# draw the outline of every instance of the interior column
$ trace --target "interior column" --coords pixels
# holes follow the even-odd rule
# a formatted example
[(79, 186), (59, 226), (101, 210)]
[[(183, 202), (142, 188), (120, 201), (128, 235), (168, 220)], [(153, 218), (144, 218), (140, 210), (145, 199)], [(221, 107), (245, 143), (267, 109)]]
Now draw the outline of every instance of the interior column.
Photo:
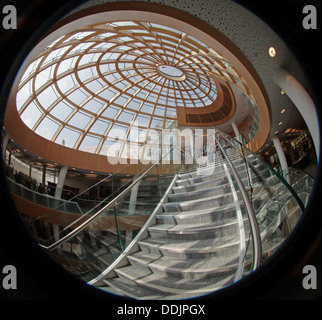
[(68, 170), (68, 166), (62, 166), (60, 170), (59, 176), (58, 179), (57, 186), (56, 184), (55, 198), (59, 198), (60, 199), (62, 194), (64, 183), (65, 185), (65, 181), (67, 174)]
[(276, 135), (272, 139), (273, 142), (277, 152), (281, 167), (281, 168), (283, 172), (283, 176), (288, 183), (290, 183), (289, 172), (289, 170), (286, 157), (283, 149), (279, 139)]
[(241, 139), (239, 130), (235, 122), (232, 122), (231, 124), (235, 134), (236, 138), (239, 142), (242, 142)]
[(301, 114), (311, 134), (312, 138), (315, 148), (317, 156), (318, 162), (319, 160), (320, 142), (318, 117), (315, 106), (314, 102), (309, 94), (303, 86), (295, 77), (290, 74), (284, 69), (280, 69), (275, 76), (275, 81), (285, 92), (292, 101), (298, 110)]

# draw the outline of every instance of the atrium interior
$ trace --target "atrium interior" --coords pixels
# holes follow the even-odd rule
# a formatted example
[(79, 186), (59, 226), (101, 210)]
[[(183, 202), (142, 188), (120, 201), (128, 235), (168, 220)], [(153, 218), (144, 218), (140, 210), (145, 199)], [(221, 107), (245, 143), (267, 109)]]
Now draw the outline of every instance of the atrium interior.
[(309, 82), (293, 54), (273, 30), (247, 9), (229, 0), (207, 1), (193, 14), (197, 7), (176, 6), (170, 1), (159, 1), (105, 2), (91, 0), (85, 2), (58, 22), (28, 55), (15, 80), (8, 101), (3, 130), (3, 155), (8, 186), (16, 207), (28, 230), (46, 253), (69, 272), (104, 292), (137, 299), (183, 299), (204, 296), (234, 283), (250, 274), (269, 259), (296, 227), (310, 198), (319, 161), (319, 129), (314, 103), (310, 95)]

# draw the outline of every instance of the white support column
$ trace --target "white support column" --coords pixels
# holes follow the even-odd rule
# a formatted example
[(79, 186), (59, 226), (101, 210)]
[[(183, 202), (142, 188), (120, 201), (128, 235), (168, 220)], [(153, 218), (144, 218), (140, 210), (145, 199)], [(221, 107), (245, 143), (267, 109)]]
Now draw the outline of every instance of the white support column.
[(8, 133), (6, 131), (4, 138), (3, 137), (2, 148), (2, 156), (5, 163), (5, 161), (6, 151), (8, 143), (10, 137)]
[(289, 170), (285, 154), (279, 139), (276, 135), (272, 139), (273, 142), (277, 152), (281, 166), (282, 172), (283, 170), (283, 175), (285, 179), (288, 183), (290, 183), (289, 172)]
[[(131, 190), (130, 197), (130, 201), (129, 206), (128, 215), (134, 215), (136, 208), (137, 199), (140, 183), (141, 185), (141, 181), (140, 180)], [(139, 179), (140, 175), (138, 175), (134, 177), (133, 181)]]
[(62, 194), (63, 188), (65, 181), (68, 169), (68, 166), (62, 166), (60, 170), (60, 171), (56, 188), (55, 194), (55, 198), (59, 198), (60, 199)]
[[(60, 240), (60, 238), (59, 225), (53, 224), (53, 231), (55, 243), (56, 242)], [(62, 248), (60, 245), (57, 249), (57, 251), (60, 253), (58, 254), (62, 254)]]
[(46, 183), (46, 167), (47, 166), (43, 165), (42, 178), (42, 183), (44, 187)]
[(232, 122), (231, 124), (235, 134), (236, 138), (239, 142), (242, 142), (241, 139), (239, 130), (235, 122)]
[(315, 106), (313, 101), (309, 94), (298, 80), (287, 72), (286, 70), (280, 69), (275, 76), (275, 81), (285, 92), (292, 101), (298, 110), (301, 114), (311, 134), (315, 148), (317, 156), (319, 162), (320, 143), (319, 132), (319, 127), (318, 118)]

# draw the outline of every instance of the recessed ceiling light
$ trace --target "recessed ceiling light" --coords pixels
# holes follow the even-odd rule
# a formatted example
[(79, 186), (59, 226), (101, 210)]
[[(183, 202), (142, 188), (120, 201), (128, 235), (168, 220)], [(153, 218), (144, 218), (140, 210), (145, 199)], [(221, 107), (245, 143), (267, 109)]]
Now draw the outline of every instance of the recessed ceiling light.
[(269, 53), (270, 57), (275, 57), (276, 55), (276, 49), (274, 47), (270, 47), (269, 49)]
[(284, 95), (285, 93), (285, 91), (283, 90), (281, 90), (281, 94)]
[(277, 130), (276, 129), (275, 134), (278, 134), (279, 131)]
[(287, 110), (283, 109), (281, 110), (281, 114), (282, 114)]
[(279, 122), (278, 126), (279, 125), (280, 127), (283, 123), (284, 122)]

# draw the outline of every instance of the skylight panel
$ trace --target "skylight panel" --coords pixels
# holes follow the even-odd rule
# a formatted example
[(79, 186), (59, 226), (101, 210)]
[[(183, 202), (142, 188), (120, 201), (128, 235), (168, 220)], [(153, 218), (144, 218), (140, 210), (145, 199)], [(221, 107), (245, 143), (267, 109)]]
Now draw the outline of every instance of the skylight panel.
[(90, 129), (90, 132), (102, 135), (104, 135), (108, 128), (109, 128), (110, 122), (97, 119)]
[(164, 116), (165, 114), (165, 108), (163, 107), (156, 107), (154, 113), (154, 115), (160, 116)]
[(53, 78), (53, 70), (52, 66), (51, 66), (42, 71), (38, 74), (36, 75), (35, 82), (35, 89), (36, 91)]
[(110, 106), (103, 112), (102, 116), (106, 117), (113, 120), (118, 113), (120, 109), (120, 108), (112, 106)]
[(117, 92), (116, 90), (112, 88), (109, 88), (99, 93), (99, 96), (108, 101), (112, 99), (115, 95)]
[(16, 101), (17, 110), (19, 111), (32, 94), (32, 81), (30, 80), (21, 88), (20, 89), (17, 94)]
[(160, 129), (164, 128), (164, 119), (162, 118), (153, 117), (152, 121), (151, 122), (151, 126), (149, 126), (153, 129)]
[(96, 33), (92, 31), (90, 31), (92, 32), (89, 31), (85, 32), (79, 32), (75, 34), (72, 35), (64, 41), (64, 43), (67, 42), (77, 40), (81, 40), (87, 37), (92, 34)]
[(32, 129), (35, 124), (43, 113), (42, 112), (34, 101), (32, 101), (27, 107), (24, 111), (21, 116), (21, 118), (26, 125), (31, 129)]
[(122, 125), (118, 124), (114, 124), (110, 131), (109, 130), (108, 137), (111, 138), (117, 139), (124, 140), (125, 137), (127, 132), (127, 126)]
[(88, 98), (89, 94), (88, 95), (83, 92), (83, 90), (79, 89), (72, 92), (72, 93), (67, 96), (67, 99), (78, 106), (80, 105)]
[(136, 23), (132, 21), (115, 21), (117, 22), (109, 23), (109, 24), (113, 26), (119, 27), (120, 26), (128, 26), (130, 27), (137, 26), (137, 23)]
[[(103, 39), (114, 37), (117, 35), (116, 33), (108, 32), (104, 33), (97, 34), (99, 35), (96, 37)], [(106, 45), (111, 45), (107, 43), (106, 43)]]
[(57, 76), (58, 76), (64, 72), (66, 72), (66, 71), (74, 68), (77, 61), (78, 60), (74, 57), (71, 58), (62, 60), (59, 64), (57, 71)]
[(68, 54), (69, 55), (76, 53), (80, 53), (84, 51), (94, 44), (96, 43), (94, 42), (87, 42), (85, 43), (81, 43), (74, 47)]
[(65, 46), (61, 48), (59, 48), (51, 52), (50, 53), (42, 63), (42, 65), (45, 65), (50, 62), (56, 59), (57, 59), (63, 55), (71, 46)]
[(137, 100), (133, 99), (128, 103), (127, 108), (134, 110), (138, 110), (142, 102), (142, 101)]
[(68, 124), (72, 126), (84, 130), (82, 129), (86, 129), (85, 128), (92, 118), (84, 113), (80, 111), (79, 111), (69, 120)]
[(76, 83), (76, 80), (72, 75), (68, 75), (59, 80), (57, 82), (59, 88), (62, 92), (63, 94), (67, 92), (74, 87), (75, 87)]
[(105, 102), (98, 99), (99, 98), (95, 98), (90, 100), (83, 105), (82, 109), (84, 109), (89, 111), (95, 114), (97, 114), (105, 104)]
[(86, 87), (91, 91), (94, 93), (95, 93), (101, 89), (102, 89), (103, 86), (102, 85), (98, 80), (94, 80), (88, 83), (86, 83)]
[(25, 79), (33, 73), (37, 68), (39, 64), (43, 57), (39, 57), (38, 59), (31, 63), (25, 72), (21, 80), (21, 82), (25, 81)]
[(60, 101), (49, 113), (59, 120), (63, 121), (72, 113), (75, 108), (66, 102), (64, 101)]
[(144, 103), (141, 108), (140, 111), (141, 112), (149, 114), (151, 114), (153, 110), (153, 106), (152, 104)]
[(124, 111), (118, 116), (117, 121), (128, 123), (132, 123), (130, 122), (132, 121), (134, 117), (134, 113), (132, 112)]
[(75, 145), (81, 133), (81, 132), (68, 128), (64, 127), (58, 136), (55, 141), (58, 144), (63, 145), (67, 147), (73, 148)]
[(121, 94), (118, 98), (113, 101), (113, 105), (114, 103), (119, 105), (121, 106), (124, 106), (127, 102), (129, 98), (122, 95)]
[(59, 129), (60, 125), (60, 124), (53, 120), (49, 117), (47, 117), (43, 119), (37, 128), (35, 132), (41, 136), (49, 140), (51, 140), (58, 129)]
[(54, 85), (51, 85), (51, 86), (47, 88), (37, 96), (37, 98), (41, 105), (43, 107), (46, 109), (55, 102), (57, 101), (57, 100), (60, 96), (56, 89)]
[(150, 121), (150, 117), (148, 116), (143, 115), (139, 114), (138, 115), (136, 119), (138, 126), (143, 127), (148, 127)]
[(85, 136), (78, 150), (85, 151), (92, 153), (96, 153), (95, 152), (100, 142), (100, 139), (94, 136), (88, 134), (88, 135)]

